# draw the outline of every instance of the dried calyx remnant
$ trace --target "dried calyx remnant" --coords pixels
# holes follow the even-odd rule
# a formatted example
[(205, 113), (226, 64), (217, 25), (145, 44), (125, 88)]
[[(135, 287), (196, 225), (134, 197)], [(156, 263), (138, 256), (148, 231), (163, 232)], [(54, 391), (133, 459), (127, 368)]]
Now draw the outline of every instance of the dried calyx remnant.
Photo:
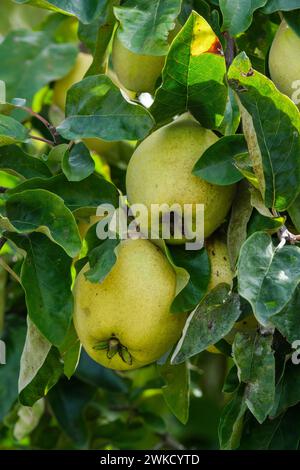
[(132, 364), (132, 357), (127, 348), (121, 344), (119, 340), (114, 336), (112, 336), (109, 340), (105, 341), (98, 342), (93, 348), (93, 349), (98, 350), (106, 350), (108, 359), (112, 359), (116, 354), (120, 354), (119, 355), (124, 362), (130, 365)]

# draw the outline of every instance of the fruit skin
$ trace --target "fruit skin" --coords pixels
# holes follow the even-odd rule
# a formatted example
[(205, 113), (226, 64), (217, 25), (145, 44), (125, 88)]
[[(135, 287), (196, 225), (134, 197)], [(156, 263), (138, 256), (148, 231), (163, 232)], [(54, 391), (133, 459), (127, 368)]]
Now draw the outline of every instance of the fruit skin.
[(53, 103), (57, 105), (61, 110), (65, 111), (65, 106), (67, 93), (70, 87), (83, 79), (86, 73), (90, 67), (92, 63), (93, 59), (92, 55), (80, 52), (79, 52), (74, 66), (72, 70), (64, 77), (56, 82), (54, 87), (53, 94)]
[(211, 276), (210, 281), (208, 287), (208, 292), (221, 283), (225, 283), (232, 286), (233, 274), (231, 270), (227, 245), (223, 240), (216, 236), (213, 236), (208, 239), (205, 244), (208, 254), (211, 266)]
[[(131, 204), (140, 203), (146, 205), (150, 214), (151, 204), (161, 204), (166, 203), (170, 206), (175, 203), (181, 204), (182, 209), (184, 204), (204, 204), (205, 208), (204, 216), (205, 220), (204, 233), (205, 238), (211, 235), (223, 221), (232, 203), (235, 192), (235, 185), (227, 186), (216, 186), (205, 181), (192, 174), (193, 167), (205, 150), (217, 141), (217, 137), (212, 131), (205, 129), (197, 122), (185, 116), (155, 131), (142, 142), (134, 152), (127, 169), (126, 186), (128, 199)], [(179, 242), (184, 243), (184, 238)]]
[[(270, 50), (269, 63), (270, 74), (273, 82), (280, 91), (291, 98), (294, 93), (298, 94), (298, 98), (300, 99), (300, 93), (296, 93), (300, 88), (299, 82), (296, 89), (292, 87), (293, 82), (300, 81), (300, 59), (299, 55), (300, 47), (300, 37), (289, 27), (285, 21), (282, 22), (276, 34)], [(299, 109), (300, 109), (300, 104), (297, 104)]]
[[(168, 311), (175, 296), (176, 282), (176, 276), (174, 270), (160, 250), (148, 240), (141, 239), (133, 240), (128, 239), (120, 244), (116, 263), (109, 274), (101, 284), (90, 283), (84, 276), (84, 272), (89, 268), (87, 264), (80, 273), (75, 283), (74, 292), (75, 303), (74, 324), (81, 342), (87, 353), (97, 362), (108, 368), (120, 370), (126, 370), (138, 368), (155, 361), (168, 351), (179, 338), (186, 319), (186, 314), (172, 314)], [(132, 357), (132, 365), (123, 361), (119, 354), (115, 354), (110, 360), (107, 356), (107, 350), (98, 350), (94, 349), (99, 343), (109, 341), (112, 337), (117, 338), (122, 345), (126, 348)]]

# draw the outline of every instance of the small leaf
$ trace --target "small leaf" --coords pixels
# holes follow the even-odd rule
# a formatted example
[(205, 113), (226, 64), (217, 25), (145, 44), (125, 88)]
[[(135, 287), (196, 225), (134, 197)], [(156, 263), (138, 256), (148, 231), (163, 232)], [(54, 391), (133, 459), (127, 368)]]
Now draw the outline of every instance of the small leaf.
[(9, 196), (6, 202), (6, 215), (18, 233), (28, 234), (34, 231), (44, 232), (53, 241), (62, 247), (70, 257), (76, 256), (79, 252), (81, 248), (81, 241), (76, 222), (70, 211), (64, 204), (63, 200), (54, 194), (42, 189), (33, 189)]
[(235, 336), (232, 350), (234, 360), (238, 369), (239, 380), (246, 384), (245, 395), (245, 401), (249, 409), (259, 422), (262, 423), (271, 411), (274, 402), (275, 392), (275, 365), (274, 354), (271, 348), (273, 339), (273, 335), (263, 336), (259, 333), (253, 334), (238, 333)]
[(22, 250), (26, 252), (26, 256), (23, 262), (21, 273), (22, 286), (25, 292), (26, 304), (29, 316), (32, 321), (49, 342), (57, 346), (61, 345), (64, 340), (70, 326), (73, 309), (73, 299), (71, 291), (71, 265), (72, 261), (58, 245), (53, 243), (44, 235), (40, 233), (33, 233), (25, 237), (14, 233), (6, 233), (6, 237), (9, 239)]
[(189, 18), (171, 45), (163, 71), (162, 78), (162, 84), (156, 93), (155, 100), (151, 108), (151, 112), (158, 123), (163, 123), (175, 115), (183, 113), (188, 110), (199, 120), (204, 127), (217, 128), (221, 125), (225, 111), (228, 93), (224, 80), (226, 69), (225, 61), (220, 41), (205, 19), (193, 11)]
[(0, 147), (0, 169), (24, 178), (28, 179), (38, 177), (47, 178), (51, 176), (51, 174), (46, 164), (37, 158), (29, 155), (16, 145), (10, 145), (8, 146)]
[(72, 322), (62, 344), (60, 345), (59, 350), (64, 363), (64, 373), (67, 378), (71, 378), (75, 371), (79, 360), (81, 348), (80, 342), (73, 324)]
[(285, 246), (277, 251), (269, 235), (262, 232), (256, 232), (244, 243), (241, 249), (238, 265), (238, 284), (239, 294), (247, 300), (251, 304), (254, 314), (260, 323), (267, 327), (272, 320), (271, 317), (281, 311), (290, 300), (300, 280), (300, 248), (293, 246)]
[(99, 283), (103, 282), (106, 277), (109, 273), (116, 262), (117, 258), (116, 251), (115, 251), (121, 241), (118, 239), (107, 239), (102, 243), (93, 249), (89, 254), (89, 259), (90, 269), (85, 273), (85, 277), (91, 282), (95, 283)]
[(107, 140), (138, 140), (144, 138), (152, 128), (154, 123), (150, 113), (140, 105), (129, 104), (123, 97), (120, 91), (106, 75), (97, 75), (88, 77), (71, 87), (67, 94), (66, 119), (57, 129), (60, 134), (66, 139), (73, 140), (92, 137), (101, 138)]
[(16, 143), (26, 142), (29, 137), (28, 130), (24, 126), (14, 119), (8, 116), (0, 115), (0, 148), (4, 146)]
[(196, 163), (193, 169), (193, 174), (213, 184), (220, 185), (228, 185), (233, 184), (243, 179), (243, 175), (237, 170), (233, 160), (235, 156), (247, 153), (247, 145), (244, 137), (241, 133), (236, 135), (226, 136), (221, 138), (214, 144), (207, 149)]
[(128, 0), (121, 6), (114, 8), (115, 16), (119, 20), (120, 24), (118, 32), (118, 37), (125, 47), (135, 53), (143, 55), (156, 55), (154, 56), (166, 55), (168, 51), (168, 44), (167, 40), (169, 31), (173, 29), (175, 25), (175, 21), (180, 11), (181, 4), (181, 0), (170, 0), (167, 2), (163, 0)]
[(86, 178), (93, 173), (95, 168), (95, 164), (93, 160), (87, 147), (83, 143), (79, 143), (74, 145), (70, 152), (68, 150), (64, 155), (62, 165), (62, 169), (64, 173), (69, 181), (80, 181)]
[(160, 376), (164, 379), (165, 384), (162, 388), (163, 395), (166, 402), (172, 413), (176, 416), (178, 420), (184, 424), (186, 424), (188, 420), (189, 414), (190, 390), (190, 373), (187, 364), (183, 363), (179, 365), (172, 365), (167, 361), (165, 365), (157, 366)]
[(209, 346), (217, 342), (229, 333), (235, 323), (240, 315), (240, 310), (239, 297), (235, 294), (230, 293), (230, 287), (225, 284), (220, 284), (211, 291), (191, 314), (187, 321), (181, 338), (176, 347), (171, 360), (171, 364), (178, 364), (195, 355), (203, 351)]

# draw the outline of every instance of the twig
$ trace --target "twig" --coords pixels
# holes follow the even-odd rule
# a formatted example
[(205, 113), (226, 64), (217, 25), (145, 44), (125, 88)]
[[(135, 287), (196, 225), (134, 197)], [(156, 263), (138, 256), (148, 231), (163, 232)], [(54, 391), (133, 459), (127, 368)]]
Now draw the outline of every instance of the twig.
[(54, 142), (47, 139), (32, 135), (31, 133), (29, 136), (31, 139), (40, 141), (45, 143), (51, 146), (54, 146), (55, 144)]
[(55, 127), (42, 116), (39, 114), (35, 112), (30, 108), (25, 106), (23, 106), (20, 108), (27, 112), (34, 117), (44, 124), (51, 134), (53, 138), (54, 144), (57, 144), (57, 140), (58, 134)]
[(224, 32), (223, 35), (226, 40), (227, 44), (226, 45), (225, 57), (227, 68), (229, 68), (233, 61), (235, 56), (235, 43), (234, 39), (228, 32)]

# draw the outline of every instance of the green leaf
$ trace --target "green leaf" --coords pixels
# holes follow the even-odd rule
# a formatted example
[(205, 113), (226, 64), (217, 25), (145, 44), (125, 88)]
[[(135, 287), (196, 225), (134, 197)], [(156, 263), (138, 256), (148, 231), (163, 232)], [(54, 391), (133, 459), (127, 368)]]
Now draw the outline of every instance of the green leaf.
[(60, 345), (59, 350), (64, 363), (64, 373), (67, 378), (71, 378), (75, 371), (79, 360), (80, 353), (81, 347), (80, 342), (75, 329), (73, 322), (72, 322), (62, 344)]
[(298, 448), (300, 436), (300, 408), (298, 406), (289, 409), (286, 413), (280, 416), (276, 419), (268, 419), (263, 424), (259, 424), (254, 418), (249, 418), (245, 424), (244, 431), (239, 450), (297, 450)]
[(257, 9), (262, 7), (266, 4), (268, 0), (220, 0), (219, 4), (223, 17), (223, 25), (222, 29), (229, 32), (232, 35), (236, 35), (245, 31), (246, 31), (251, 24), (253, 18), (253, 14)]
[(232, 366), (227, 375), (223, 386), (222, 392), (230, 394), (236, 392), (240, 385), (240, 383), (238, 377), (238, 373), (236, 365)]
[(300, 309), (300, 286), (298, 286), (295, 291), (291, 299), (281, 312), (271, 317), (271, 321), (272, 323), (288, 341), (291, 345), (294, 341), (300, 340), (300, 317), (299, 313)]
[(246, 141), (244, 137), (241, 133), (236, 135), (222, 137), (214, 144), (207, 149), (196, 163), (193, 169), (193, 174), (213, 184), (220, 185), (229, 185), (237, 182), (243, 179), (243, 175), (237, 170), (234, 161), (234, 157), (248, 152)]
[(270, 234), (274, 234), (284, 225), (285, 221), (285, 217), (267, 217), (262, 215), (256, 210), (254, 210), (250, 219), (247, 232), (249, 236), (256, 232), (261, 231), (266, 232)]
[(300, 280), (300, 248), (293, 246), (285, 246), (279, 249), (275, 248), (272, 242), (272, 238), (268, 234), (261, 232), (256, 232), (245, 242), (241, 249), (238, 265), (238, 288), (240, 295), (246, 299), (251, 305), (255, 316), (262, 325), (268, 326), (270, 321), (272, 321), (272, 316), (280, 312), (290, 300)]
[(88, 177), (94, 172), (95, 166), (94, 160), (93, 160), (87, 147), (83, 143), (79, 143), (74, 145), (70, 152), (68, 150), (64, 155), (62, 165), (62, 169), (65, 175), (69, 181), (80, 181)]
[(62, 372), (63, 367), (58, 352), (40, 332), (28, 317), (27, 324), (28, 326), (26, 339), (21, 359), (19, 382), (19, 398), (21, 403), (27, 406), (31, 406), (47, 394), (50, 389), (56, 384)]
[(195, 310), (191, 314), (187, 321), (181, 338), (176, 347), (171, 360), (172, 364), (178, 364), (195, 355), (203, 351), (209, 346), (217, 342), (229, 333), (235, 323), (240, 315), (240, 309), (239, 298), (236, 294), (230, 293), (230, 287), (225, 284), (220, 284), (215, 288), (206, 296)]
[(249, 409), (258, 421), (261, 423), (266, 419), (272, 408), (275, 396), (275, 365), (274, 354), (272, 350), (273, 335), (264, 336), (258, 333), (252, 334), (242, 333), (238, 332), (235, 337), (232, 349), (235, 363), (238, 369), (239, 380), (246, 384), (245, 395), (245, 401)]
[(236, 133), (240, 123), (240, 117), (241, 119), (238, 103), (233, 91), (229, 88), (228, 92), (228, 96), (223, 120), (218, 130), (223, 134), (227, 136), (232, 135)]
[(126, 393), (128, 392), (128, 388), (125, 381), (115, 372), (100, 365), (90, 358), (82, 348), (78, 366), (76, 370), (76, 376), (82, 381), (93, 386), (107, 390), (111, 392), (119, 392)]
[(156, 55), (154, 56), (166, 55), (168, 51), (168, 33), (174, 28), (176, 19), (180, 12), (181, 4), (181, 0), (170, 0), (167, 2), (163, 0), (127, 0), (123, 5), (114, 8), (115, 16), (119, 20), (120, 24), (118, 32), (118, 37), (125, 47), (135, 53), (143, 55)]
[(88, 438), (88, 430), (83, 416), (85, 408), (92, 398), (96, 390), (94, 387), (84, 383), (73, 377), (68, 381), (67, 379), (63, 379), (48, 393), (48, 399), (53, 412), (59, 424), (66, 433), (78, 446), (83, 447), (87, 444)]
[(269, 0), (263, 10), (265, 14), (269, 14), (273, 13), (277, 11), (289, 11), (294, 10), (298, 8), (300, 8), (300, 0)]
[(0, 45), (0, 60), (1, 66), (0, 75), (0, 79), (6, 83), (7, 101), (11, 101), (14, 97), (27, 99), (27, 106), (31, 105), (33, 97), (39, 90), (52, 81), (58, 80), (68, 73), (74, 65), (77, 53), (77, 49), (75, 45), (69, 44), (55, 44), (46, 32), (19, 30), (10, 33)]
[[(283, 12), (283, 17), (287, 23), (289, 27), (293, 29), (298, 36), (300, 36), (300, 9), (297, 10), (299, 11), (288, 11), (284, 13)], [(298, 1), (298, 8), (300, 8), (300, 1)]]
[(176, 416), (178, 420), (184, 424), (186, 424), (189, 416), (190, 390), (190, 373), (187, 364), (183, 363), (179, 365), (172, 365), (168, 362), (161, 366), (157, 366), (159, 374), (164, 380), (165, 384), (162, 388), (163, 395), (166, 402), (172, 413)]
[(33, 189), (9, 196), (6, 202), (6, 215), (10, 222), (19, 234), (27, 234), (36, 231), (43, 232), (53, 241), (62, 247), (70, 257), (75, 257), (79, 252), (81, 248), (81, 241), (76, 222), (70, 210), (64, 205), (64, 201), (56, 195), (42, 189)]
[(144, 138), (152, 128), (154, 123), (150, 113), (140, 105), (129, 104), (123, 97), (118, 87), (114, 85), (110, 78), (104, 75), (88, 76), (80, 82), (72, 86), (68, 92), (67, 96), (66, 115), (67, 117), (57, 129), (60, 134), (66, 139), (73, 140), (92, 137), (101, 138), (107, 140), (136, 140)]
[(235, 90), (244, 109), (242, 114), (244, 131), (253, 165), (260, 184), (260, 189), (267, 207), (274, 208), (280, 211), (286, 210), (296, 197), (300, 187), (300, 162), (299, 158), (300, 148), (300, 115), (298, 109), (288, 97), (280, 93), (271, 80), (260, 73), (252, 69), (250, 61), (244, 52), (236, 57), (229, 70), (228, 77), (230, 86)]
[[(28, 130), (24, 126), (14, 119), (8, 116), (0, 115), (0, 148), (11, 144), (16, 143), (26, 142), (29, 137)], [(0, 59), (1, 62), (1, 56)], [(1, 71), (0, 74), (1, 77)], [(0, 47), (1, 49), (1, 44)]]
[(244, 386), (241, 384), (237, 391), (234, 395), (232, 399), (226, 404), (222, 411), (220, 419), (218, 432), (220, 445), (221, 450), (231, 450), (236, 449), (239, 445), (242, 432), (244, 417), (247, 408), (244, 397)]
[(175, 115), (183, 113), (188, 110), (207, 128), (218, 128), (223, 119), (227, 100), (228, 90), (224, 80), (226, 70), (225, 61), (221, 45), (218, 38), (204, 18), (193, 12), (186, 23), (176, 37), (170, 48), (162, 75), (163, 79), (161, 87), (157, 90), (154, 102), (150, 110), (158, 123), (163, 123)]
[(233, 202), (227, 233), (227, 242), (230, 264), (233, 271), (235, 271), (236, 265), (242, 244), (244, 243), (247, 237), (247, 225), (251, 216), (253, 209), (250, 202), (250, 197), (249, 186), (246, 181), (242, 181), (238, 186), (236, 196)]
[(4, 418), (8, 413), (12, 405), (17, 398), (18, 394), (18, 379), (20, 364), (20, 360), (26, 334), (26, 327), (23, 319), (14, 315), (7, 315), (6, 319), (4, 335), (0, 338), (5, 342), (6, 348), (6, 364), (0, 364), (0, 421), (2, 422)]
[(297, 229), (298, 233), (300, 233), (300, 196), (298, 196), (294, 202), (289, 208), (288, 212), (296, 229)]
[(100, 13), (104, 6), (107, 2), (107, 0), (14, 0), (20, 4), (28, 4), (42, 8), (48, 9), (53, 11), (63, 13), (67, 13), (73, 15), (77, 17), (84, 23), (89, 23), (95, 19)]
[(100, 176), (94, 174), (79, 182), (69, 182), (65, 176), (66, 175), (59, 175), (48, 179), (34, 178), (19, 185), (7, 193), (10, 195), (19, 193), (31, 189), (43, 189), (56, 194), (62, 199), (64, 200), (66, 206), (73, 212), (81, 208), (89, 208), (96, 209), (99, 205), (107, 203), (117, 207), (118, 203), (118, 192), (115, 186)]
[(63, 342), (69, 328), (73, 311), (73, 299), (71, 291), (71, 265), (72, 261), (58, 245), (52, 242), (44, 235), (40, 233), (33, 233), (25, 237), (14, 233), (5, 234), (10, 240), (22, 250), (26, 252), (26, 256), (23, 263), (21, 271), (21, 279), (25, 294), (27, 308), (30, 318), (44, 336), (53, 344), (59, 346)]
[(169, 256), (176, 267), (184, 269), (189, 274), (189, 280), (187, 284), (176, 296), (171, 306), (171, 312), (176, 313), (181, 312), (181, 313), (190, 311), (197, 305), (206, 293), (210, 278), (211, 271), (209, 258), (205, 248), (195, 251), (186, 251), (184, 247), (176, 246), (169, 246), (168, 248)]
[(292, 407), (300, 402), (300, 371), (298, 365), (294, 364), (289, 360), (286, 364), (284, 373), (276, 387), (275, 402), (271, 414), (273, 418), (278, 416), (288, 408)]
[(107, 239), (102, 243), (93, 249), (89, 254), (89, 259), (90, 269), (85, 273), (85, 277), (91, 282), (95, 283), (99, 283), (103, 282), (106, 277), (109, 273), (116, 262), (117, 258), (116, 250), (120, 242), (120, 239)]
[(51, 174), (47, 166), (42, 161), (35, 157), (31, 156), (24, 152), (21, 148), (16, 145), (7, 145), (9, 146), (0, 147), (0, 169), (16, 175), (27, 179), (37, 177), (47, 178), (51, 176)]

